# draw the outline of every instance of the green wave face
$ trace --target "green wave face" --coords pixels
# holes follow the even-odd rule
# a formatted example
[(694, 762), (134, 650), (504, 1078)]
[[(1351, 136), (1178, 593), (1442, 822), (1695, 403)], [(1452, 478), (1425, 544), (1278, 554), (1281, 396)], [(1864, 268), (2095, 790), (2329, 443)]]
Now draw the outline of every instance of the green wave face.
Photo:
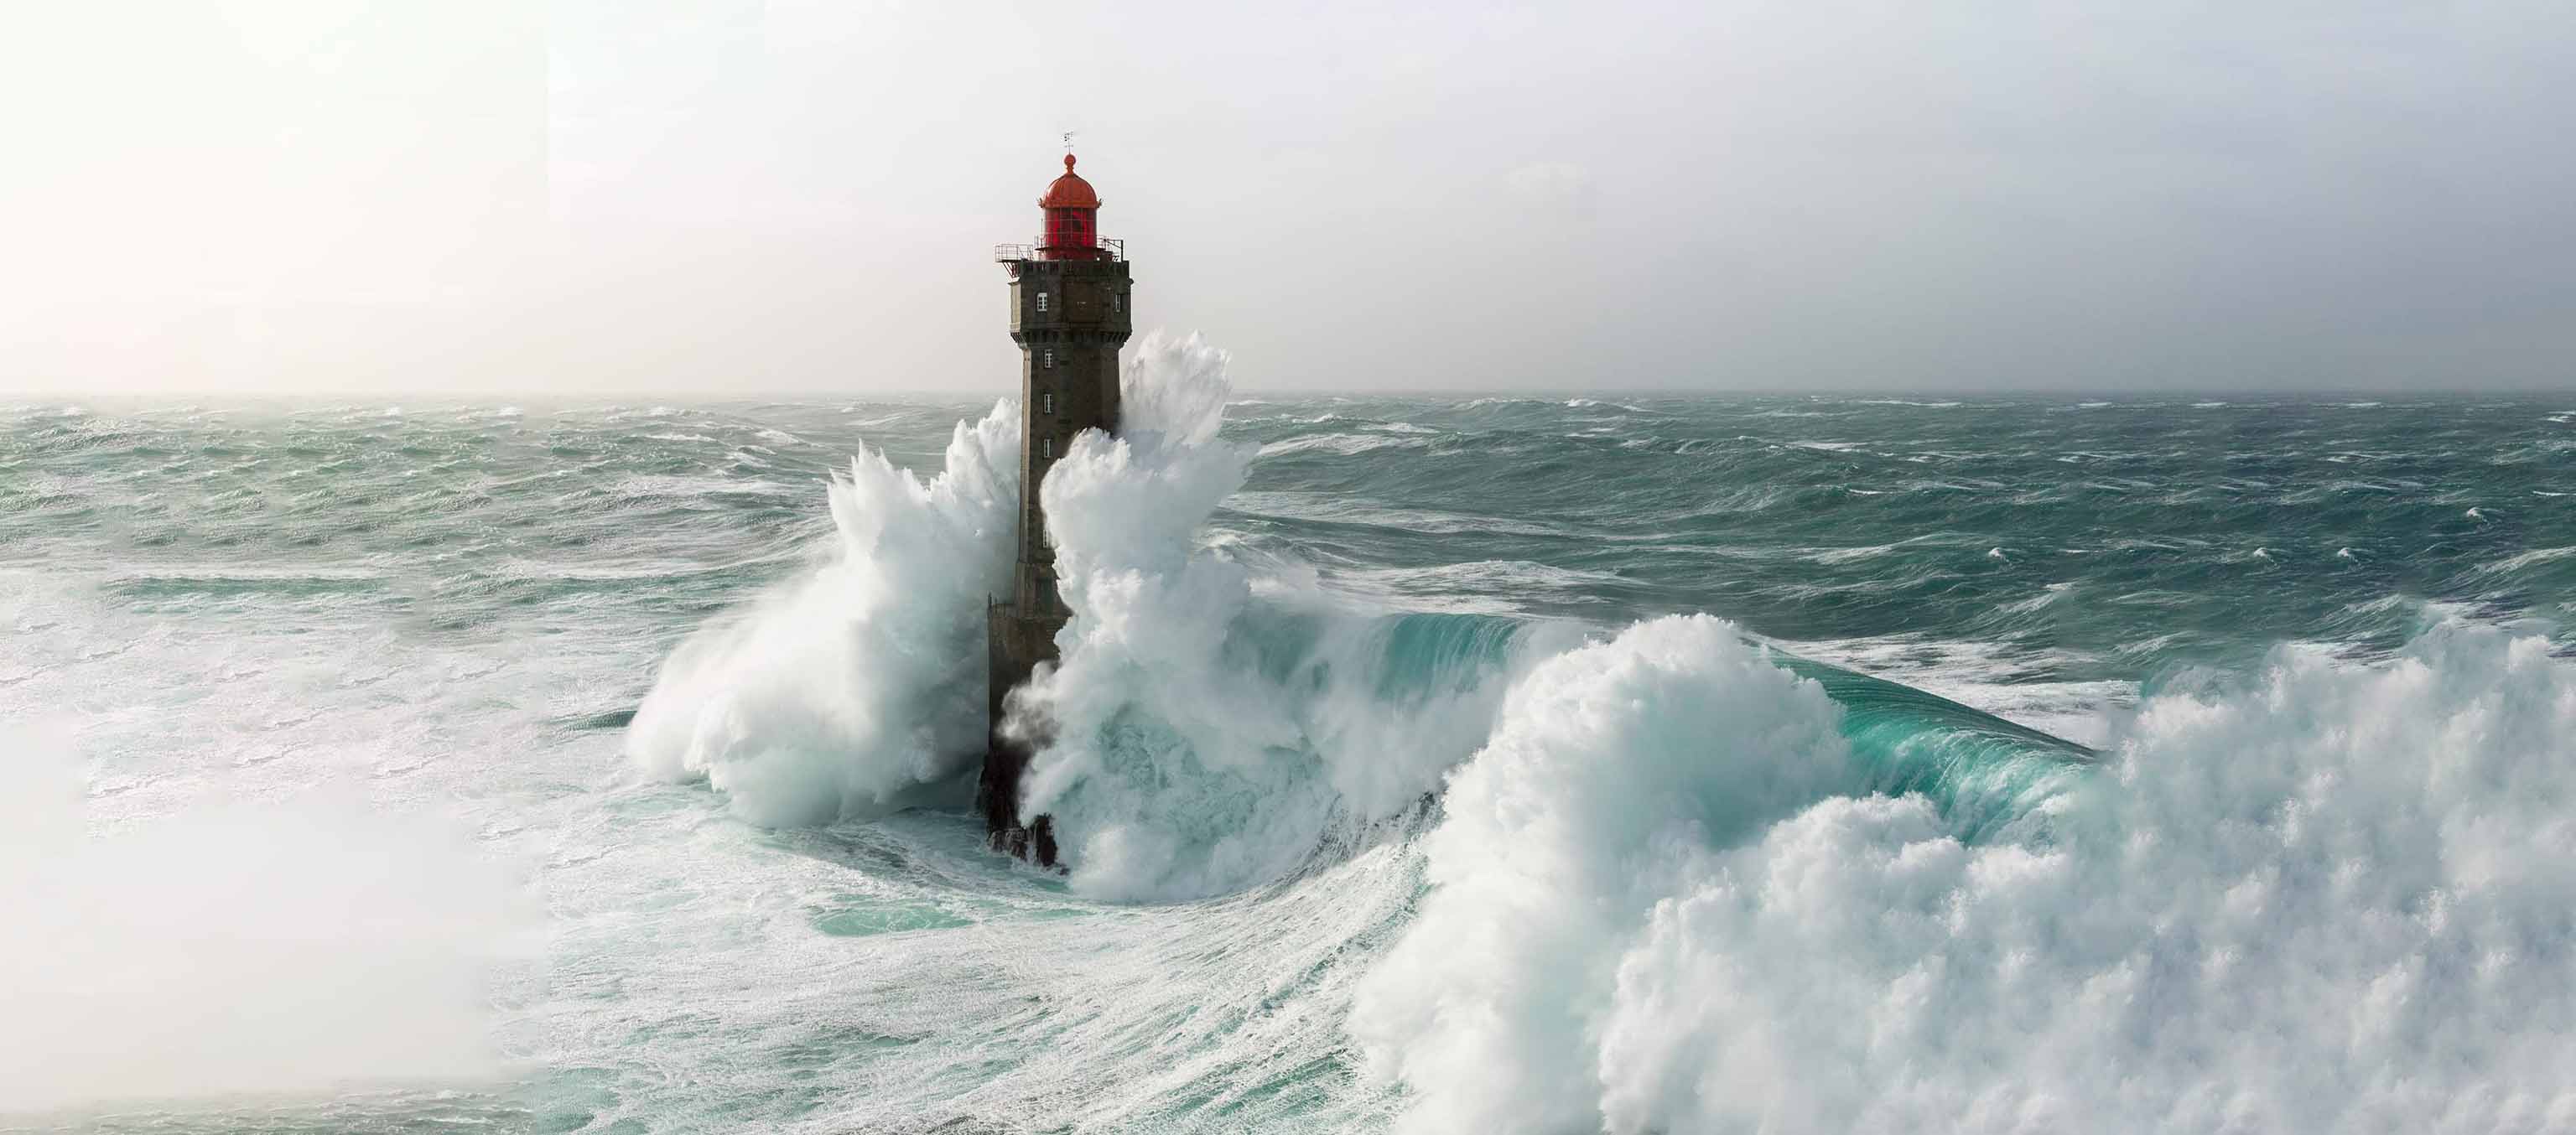
[(1843, 711), (1841, 730), (1867, 774), (1871, 790), (1889, 794), (1921, 794), (1934, 802), (1965, 839), (1984, 839), (2010, 828), (2080, 781), (2101, 757), (2092, 749), (1915, 688), (1785, 654), (1778, 656), (1783, 667), (1820, 683)]

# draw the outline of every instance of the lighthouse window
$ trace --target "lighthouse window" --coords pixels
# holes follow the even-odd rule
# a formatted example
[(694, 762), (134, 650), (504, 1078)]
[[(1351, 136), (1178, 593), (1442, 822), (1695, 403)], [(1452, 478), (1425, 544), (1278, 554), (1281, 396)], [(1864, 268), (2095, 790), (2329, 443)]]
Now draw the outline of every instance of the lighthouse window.
[(1048, 313), (1050, 300), (1049, 293), (1042, 291), (1035, 294), (1035, 310), (1040, 313)]
[(1123, 311), (1123, 294), (1114, 293), (1111, 297), (1111, 304), (1113, 312)]
[(1055, 365), (1055, 354), (1050, 350), (1042, 352), (1042, 366), (1046, 368), (1053, 368)]
[(1052, 392), (1046, 392), (1042, 396), (1043, 413), (1050, 414), (1054, 414), (1054, 401)]
[(1052, 437), (1041, 438), (1041, 457), (1047, 459), (1052, 459), (1053, 455)]

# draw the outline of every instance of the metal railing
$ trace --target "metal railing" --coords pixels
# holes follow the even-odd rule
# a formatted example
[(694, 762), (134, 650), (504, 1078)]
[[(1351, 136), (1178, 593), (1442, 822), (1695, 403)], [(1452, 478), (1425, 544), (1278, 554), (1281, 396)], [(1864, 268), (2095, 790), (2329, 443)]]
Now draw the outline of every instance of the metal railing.
[[(1038, 253), (1048, 247), (1043, 244), (1007, 243), (994, 246), (993, 259), (998, 262), (1011, 262), (1038, 259)], [(1126, 260), (1125, 240), (1116, 238), (1099, 238), (1095, 243), (1096, 250), (1107, 254), (1104, 259), (1120, 261)]]

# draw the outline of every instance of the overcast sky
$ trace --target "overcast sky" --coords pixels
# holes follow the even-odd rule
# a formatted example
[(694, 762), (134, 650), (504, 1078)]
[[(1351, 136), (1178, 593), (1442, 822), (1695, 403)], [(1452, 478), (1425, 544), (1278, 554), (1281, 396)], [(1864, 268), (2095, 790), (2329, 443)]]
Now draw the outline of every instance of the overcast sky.
[(101, 391), (1002, 393), (1016, 378), (992, 244), (1029, 238), (1066, 129), (1135, 261), (1140, 326), (1200, 331), (1235, 352), (1238, 383), (1274, 390), (2576, 389), (2576, 3), (2150, 2), (1334, 4), (537, 0), (108, 0), (11, 6), (0, 53), (0, 390)]

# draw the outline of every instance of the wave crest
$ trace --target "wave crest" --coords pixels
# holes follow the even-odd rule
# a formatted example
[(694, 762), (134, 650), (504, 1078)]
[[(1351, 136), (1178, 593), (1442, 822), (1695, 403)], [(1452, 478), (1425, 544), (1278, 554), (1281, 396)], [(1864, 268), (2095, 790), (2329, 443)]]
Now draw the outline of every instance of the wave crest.
[(1023, 811), (1050, 813), (1070, 846), (1074, 888), (1097, 897), (1170, 900), (1224, 892), (1283, 876), (1309, 860), (1327, 840), (1403, 812), (1437, 785), (1440, 774), (1475, 749), (1509, 673), (1546, 632), (1526, 633), (1510, 624), (1438, 625), (1351, 613), (1307, 590), (1255, 596), (1253, 570), (1224, 548), (1198, 548), (1197, 537), (1218, 505), (1241, 485), (1254, 450), (1216, 437), (1228, 392), (1225, 354), (1196, 339), (1148, 338), (1127, 371), (1129, 415), (1119, 438), (1085, 433), (1050, 473), (1043, 490), (1064, 595), (1075, 616), (1059, 638), (1063, 658), (1012, 699), (1013, 713), (1050, 741), (1033, 759)]
[[(2050, 837), (1979, 841), (1927, 797), (1830, 794), (1761, 819), (1846, 775), (1815, 698), (1773, 686), (1715, 639), (1695, 644), (1701, 661), (1657, 663), (1680, 630), (1630, 631), (1604, 660), (1635, 677), (1572, 698), (1512, 702), (1546, 714), (1508, 720), (1451, 789), (1448, 818), (1423, 844), (1434, 890), (1400, 944), (1362, 986), (1350, 1022), (1377, 1070), (1412, 1088), (1402, 1130), (2338, 1130), (2360, 1125), (2479, 1131), (2560, 1124), (2576, 1110), (2562, 1071), (2576, 1061), (2576, 833), (2566, 789), (2576, 765), (2576, 670), (2536, 640), (2453, 626), (2423, 637), (2392, 665), (2357, 671), (2308, 653), (2277, 654), (2257, 685), (2229, 694), (2154, 698), (2117, 739), (2111, 768), (2052, 799)], [(1732, 669), (1714, 717), (1667, 677)]]
[(1007, 588), (1018, 490), (1019, 410), (1006, 399), (979, 422), (956, 425), (941, 470), (927, 481), (864, 449), (828, 490), (835, 535), (821, 563), (773, 589), (743, 611), (696, 631), (664, 662), (626, 737), (627, 754), (649, 775), (674, 780), (704, 777), (744, 819), (771, 825), (813, 824), (882, 814), (916, 801), (960, 774), (982, 748), (985, 726), (983, 637), (986, 597)]

